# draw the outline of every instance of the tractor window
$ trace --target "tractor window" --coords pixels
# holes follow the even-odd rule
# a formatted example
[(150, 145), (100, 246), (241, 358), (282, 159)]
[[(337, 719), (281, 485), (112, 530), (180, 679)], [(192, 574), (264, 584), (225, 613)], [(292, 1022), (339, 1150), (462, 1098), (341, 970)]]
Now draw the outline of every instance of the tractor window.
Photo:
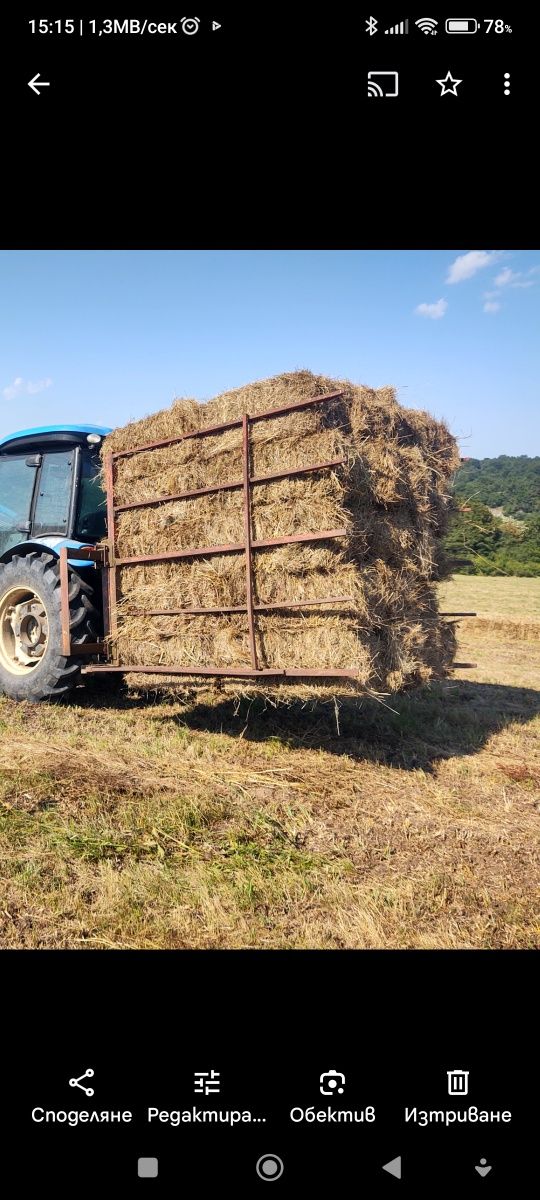
[(101, 481), (99, 457), (86, 450), (82, 453), (81, 473), (77, 521), (74, 536), (80, 539), (95, 542), (106, 536), (106, 497)]
[(0, 457), (0, 554), (28, 538), (30, 511), (37, 467), (26, 465), (26, 456), (10, 456)]
[(72, 493), (72, 482), (75, 459), (75, 447), (69, 450), (47, 453), (43, 455), (38, 493), (34, 510), (33, 535), (37, 537), (47, 534), (59, 534), (67, 537)]

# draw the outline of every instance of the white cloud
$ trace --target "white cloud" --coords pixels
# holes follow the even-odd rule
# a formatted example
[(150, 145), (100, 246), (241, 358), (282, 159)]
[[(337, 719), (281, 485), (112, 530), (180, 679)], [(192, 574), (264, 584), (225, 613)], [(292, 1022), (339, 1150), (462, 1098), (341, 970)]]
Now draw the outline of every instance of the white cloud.
[(52, 378), (47, 378), (37, 381), (24, 380), (22, 377), (16, 377), (11, 384), (2, 389), (2, 394), (5, 400), (9, 402), (22, 395), (34, 395), (39, 393), (52, 385)]
[(500, 292), (496, 290), (494, 291), (487, 291), (483, 293), (483, 299), (490, 301), (494, 300), (500, 296)]
[(436, 302), (431, 304), (426, 303), (422, 303), (417, 306), (415, 310), (415, 313), (435, 320), (443, 317), (447, 311), (448, 305), (446, 300), (442, 298)]
[(26, 385), (26, 390), (27, 394), (32, 395), (36, 394), (51, 386), (53, 382), (51, 378), (47, 378), (36, 382), (28, 381)]
[[(504, 271), (501, 271), (494, 282), (498, 288), (507, 288), (509, 283), (511, 288), (519, 288), (523, 287), (523, 284), (519, 282), (522, 276), (522, 271), (511, 271), (509, 266), (505, 266)], [(530, 287), (528, 283), (526, 287)]]
[(22, 377), (16, 377), (12, 384), (3, 389), (3, 395), (6, 400), (9, 401), (15, 398), (19, 393), (23, 383)]
[(487, 313), (494, 313), (498, 312), (501, 308), (501, 304), (497, 301), (490, 300), (485, 302), (483, 307), (483, 311)]
[(480, 250), (476, 250), (457, 257), (449, 268), (446, 282), (452, 284), (460, 282), (473, 276), (480, 270), (492, 265), (500, 258), (501, 252), (499, 251), (488, 252)]
[[(526, 289), (534, 286), (535, 279), (525, 278), (523, 272), (514, 272), (509, 268), (505, 268), (495, 277), (494, 282), (496, 286), (501, 287), (508, 286), (512, 288), (522, 289)], [(534, 275), (538, 273), (539, 267), (533, 267), (526, 272), (526, 276)]]
[(503, 287), (515, 282), (515, 281), (519, 279), (521, 273), (514, 272), (509, 268), (505, 268), (495, 277), (494, 282), (497, 287)]

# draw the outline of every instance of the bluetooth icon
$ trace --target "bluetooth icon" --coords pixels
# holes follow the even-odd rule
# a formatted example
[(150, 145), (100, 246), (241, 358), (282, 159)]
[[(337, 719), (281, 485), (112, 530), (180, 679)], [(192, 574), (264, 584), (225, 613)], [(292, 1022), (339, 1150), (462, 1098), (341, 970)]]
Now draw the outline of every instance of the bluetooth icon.
[(370, 17), (366, 22), (366, 31), (371, 37), (377, 32), (378, 24), (377, 18)]

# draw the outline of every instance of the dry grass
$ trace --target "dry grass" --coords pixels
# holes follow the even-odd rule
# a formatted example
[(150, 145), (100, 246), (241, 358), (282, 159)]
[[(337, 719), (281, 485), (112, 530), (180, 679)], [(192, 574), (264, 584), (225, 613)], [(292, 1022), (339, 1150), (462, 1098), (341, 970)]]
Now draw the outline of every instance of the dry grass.
[(500, 616), (506, 618), (540, 620), (540, 578), (497, 577), (456, 575), (439, 586), (441, 608), (446, 609), (464, 609), (476, 611), (479, 617)]
[(475, 636), (492, 638), (493, 634), (500, 635), (504, 642), (540, 640), (540, 579), (507, 577), (456, 576), (440, 586), (441, 608), (453, 611), (460, 608), (476, 612), (477, 616), (468, 619), (465, 626), (467, 637)]
[[(3, 947), (291, 948), (394, 947), (439, 948), (536, 947), (540, 944), (538, 850), (540, 812), (539, 691), (540, 646), (536, 640), (506, 640), (498, 630), (478, 638), (466, 624), (459, 657), (478, 661), (479, 668), (383, 705), (355, 698), (307, 700), (300, 694), (274, 707), (252, 691), (234, 698), (228, 690), (184, 690), (175, 696), (113, 697), (100, 680), (72, 706), (24, 706), (0, 699), (0, 777), (1, 943)], [(500, 581), (463, 578), (452, 582), (452, 604), (446, 590), (444, 607), (472, 608), (471, 583), (485, 587)], [(521, 614), (531, 613), (537, 581), (514, 580)]]
[[(453, 630), (438, 620), (435, 582), (444, 570), (441, 542), (449, 511), (449, 481), (460, 460), (456, 442), (445, 426), (427, 414), (399, 406), (391, 388), (376, 391), (301, 371), (259, 382), (222, 395), (204, 405), (179, 399), (168, 409), (116, 430), (107, 440), (106, 450), (120, 451), (238, 419), (245, 410), (252, 415), (340, 390), (340, 397), (250, 426), (250, 473), (258, 478), (323, 462), (342, 460), (340, 467), (258, 484), (251, 491), (251, 530), (254, 541), (339, 529), (345, 532), (338, 538), (266, 548), (253, 555), (253, 591), (257, 604), (290, 604), (294, 607), (255, 617), (258, 665), (269, 668), (354, 669), (360, 687), (387, 691), (445, 676), (455, 654)], [(121, 567), (118, 574), (121, 600), (115, 648), (122, 663), (250, 668), (251, 662), (247, 614), (185, 615), (182, 608), (245, 605), (246, 586), (244, 554), (228, 554)], [(119, 513), (116, 528), (118, 554), (123, 558), (244, 542), (243, 492), (238, 487)], [(116, 460), (115, 495), (118, 505), (242, 480), (242, 431), (236, 428)], [(339, 595), (345, 602), (294, 610), (295, 601), (317, 601)], [(176, 610), (176, 616), (144, 616), (148, 609)]]

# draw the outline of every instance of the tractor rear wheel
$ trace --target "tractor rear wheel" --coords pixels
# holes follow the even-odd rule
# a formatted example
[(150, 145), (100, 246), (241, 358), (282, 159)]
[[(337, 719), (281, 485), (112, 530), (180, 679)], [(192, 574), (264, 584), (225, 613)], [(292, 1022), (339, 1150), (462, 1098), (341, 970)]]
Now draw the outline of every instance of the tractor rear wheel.
[[(15, 555), (8, 563), (0, 565), (0, 692), (15, 700), (35, 702), (60, 698), (71, 690), (77, 681), (83, 660), (62, 655), (59, 561), (53, 554), (34, 551), (25, 556)], [(100, 634), (99, 628), (100, 614), (94, 603), (93, 589), (78, 573), (69, 570), (69, 598), (71, 643), (96, 642)]]

